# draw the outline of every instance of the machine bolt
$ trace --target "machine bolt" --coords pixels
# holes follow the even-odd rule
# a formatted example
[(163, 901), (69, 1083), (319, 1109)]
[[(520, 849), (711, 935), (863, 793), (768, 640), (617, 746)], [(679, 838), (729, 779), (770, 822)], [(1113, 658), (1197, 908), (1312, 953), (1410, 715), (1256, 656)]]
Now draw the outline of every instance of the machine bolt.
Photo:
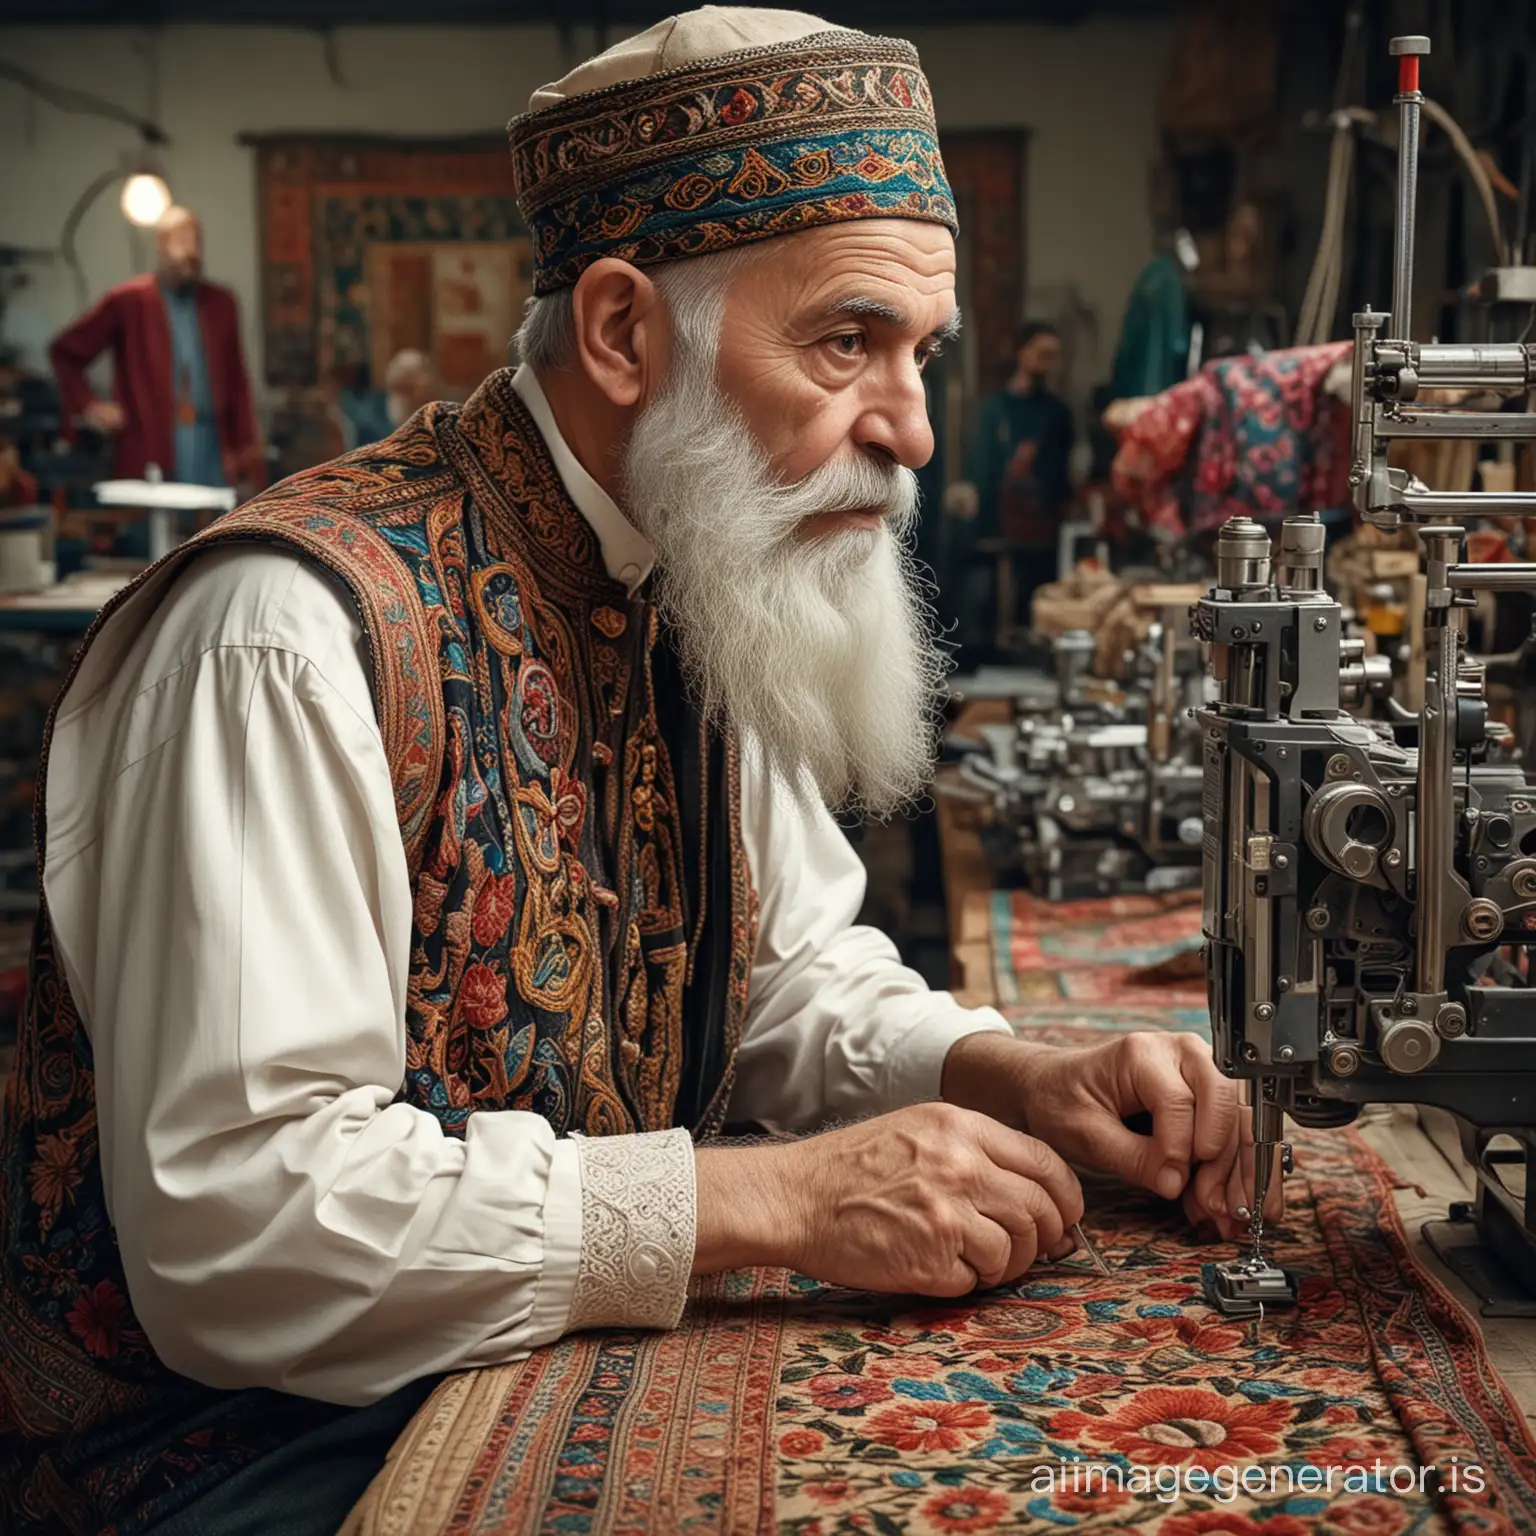
[(1234, 626), (1231, 632), (1231, 639), (1234, 641), (1240, 641), (1245, 639), (1247, 635), (1246, 629), (1241, 626)]
[(1536, 895), (1536, 869), (1528, 868), (1523, 868), (1514, 873), (1512, 880), (1512, 887), (1516, 894), (1525, 899)]
[(1313, 625), (1315, 631), (1322, 632), (1326, 630), (1328, 626), (1328, 619), (1324, 616), (1318, 616), (1314, 618)]
[(1242, 1049), (1242, 1056), (1245, 1061), (1250, 1062), (1256, 1061), (1259, 1055), (1257, 1047), (1251, 1043), (1246, 1043)]
[(1467, 1027), (1466, 1013), (1462, 1005), (1454, 1003), (1445, 1003), (1437, 1012), (1435, 1019), (1435, 1029), (1443, 1039), (1455, 1039), (1465, 1034)]
[(1473, 941), (1484, 942), (1493, 940), (1503, 931), (1504, 917), (1502, 909), (1493, 901), (1484, 896), (1472, 900), (1463, 912), (1461, 924), (1464, 935)]
[(1354, 765), (1352, 760), (1347, 754), (1337, 753), (1330, 757), (1327, 766), (1327, 772), (1330, 777), (1341, 778), (1349, 776), (1353, 771)]
[(1331, 914), (1327, 908), (1319, 906), (1309, 910), (1307, 914), (1307, 920), (1309, 927), (1318, 932), (1325, 930), (1331, 922)]
[(1338, 1046), (1331, 1051), (1327, 1059), (1328, 1069), (1336, 1076), (1345, 1077), (1353, 1074), (1361, 1064), (1358, 1050), (1352, 1046)]
[(1285, 870), (1289, 865), (1289, 857), (1284, 853), (1277, 853), (1273, 856), (1272, 863), (1276, 869)]
[(1262, 628), (1261, 622), (1255, 621), (1251, 626), (1251, 633), (1256, 635), (1260, 633)]
[(1273, 1004), (1266, 1002), (1260, 1002), (1254, 1006), (1254, 1018), (1261, 1022), (1267, 1022), (1273, 1019), (1275, 1012)]
[(1282, 760), (1286, 759), (1288, 755), (1288, 749), (1282, 746), (1278, 751), (1278, 757)]
[(1407, 995), (1401, 1000), (1400, 1007), (1400, 1011), (1406, 1015), (1412, 1015), (1417, 1013), (1418, 1007), (1417, 999), (1411, 995)]
[(1522, 813), (1529, 810), (1529, 806), (1527, 802), (1521, 800), (1511, 801), (1511, 811), (1518, 813)]
[(1281, 976), (1276, 978), (1276, 986), (1277, 990), (1283, 993), (1289, 991), (1292, 984), (1291, 979), (1287, 976)]
[(1383, 862), (1386, 867), (1396, 869), (1402, 862), (1402, 852), (1397, 849), (1391, 849), (1384, 854)]
[(1294, 1056), (1294, 1051), (1292, 1047), (1288, 1045), (1280, 1048), (1277, 1054), (1280, 1061), (1284, 1062), (1288, 1062), (1292, 1060)]
[(1395, 798), (1401, 797), (1404, 792), (1403, 786), (1399, 784), (1392, 784), (1388, 786), (1388, 795)]

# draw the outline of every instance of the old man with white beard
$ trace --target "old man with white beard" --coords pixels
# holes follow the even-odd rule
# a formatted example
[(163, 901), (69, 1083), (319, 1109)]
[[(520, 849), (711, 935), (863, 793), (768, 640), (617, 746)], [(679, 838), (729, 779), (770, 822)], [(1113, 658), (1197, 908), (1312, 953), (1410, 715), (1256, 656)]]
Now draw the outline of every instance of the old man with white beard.
[[(954, 221), (925, 82), (911, 48), (792, 12), (708, 8), (663, 22), (537, 93), (510, 136), (537, 272), (517, 370), (495, 374), (466, 406), (429, 405), (382, 443), (286, 481), (174, 553), (105, 614), (51, 720), (38, 825), (44, 889), (28, 1006), (0, 1147), (0, 1524), (17, 1531), (332, 1532), (442, 1373), (515, 1359), (576, 1329), (675, 1326), (693, 1274), (771, 1263), (860, 1287), (956, 1297), (1069, 1249), (1083, 1199), (1069, 1161), (1118, 1173), (1235, 1234), (1244, 1197), (1237, 1096), (1193, 1037), (1134, 1035), (1082, 1050), (1020, 1044), (999, 1016), (928, 990), (882, 935), (857, 925), (863, 872), (827, 807), (890, 814), (925, 789), (942, 664), (909, 559), (916, 469), (932, 452), (920, 372), (956, 327)], [(716, 1133), (733, 1121), (814, 1133), (801, 1139), (735, 1147)]]

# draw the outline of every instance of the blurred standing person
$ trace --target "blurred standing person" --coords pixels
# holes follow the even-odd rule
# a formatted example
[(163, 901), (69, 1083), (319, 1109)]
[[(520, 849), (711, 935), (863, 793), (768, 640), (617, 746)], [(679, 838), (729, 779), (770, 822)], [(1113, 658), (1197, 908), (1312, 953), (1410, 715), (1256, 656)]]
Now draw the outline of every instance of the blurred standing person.
[(966, 479), (949, 488), (946, 508), (969, 529), (958, 538), (961, 578), (969, 600), (961, 608), (976, 618), (987, 611), (986, 591), (993, 579), (990, 564), (976, 561), (977, 546), (984, 540), (1003, 538), (1010, 546), (1018, 616), (1024, 621), (1035, 589), (1056, 578), (1060, 527), (1071, 496), (1069, 462), (1075, 431), (1071, 409), (1049, 386), (1063, 356), (1059, 331), (1047, 321), (1023, 323), (1015, 337), (1015, 370), (1004, 388), (984, 401), (966, 459)]
[[(238, 304), (232, 291), (204, 279), (201, 223), (188, 209), (173, 206), (156, 225), (156, 270), (115, 286), (51, 343), (50, 355), (59, 382), (68, 432), (79, 419), (116, 438), (115, 473), (122, 478), (142, 478), (151, 463), (173, 481), (254, 491), (265, 485), (265, 457), (256, 427), (250, 387), (240, 344)], [(113, 399), (98, 398), (85, 373), (104, 351), (111, 351), (114, 369)]]
[(433, 362), (425, 353), (415, 349), (403, 349), (395, 354), (387, 367), (384, 379), (387, 415), (392, 428), (400, 426), (425, 405), (442, 398), (441, 382)]

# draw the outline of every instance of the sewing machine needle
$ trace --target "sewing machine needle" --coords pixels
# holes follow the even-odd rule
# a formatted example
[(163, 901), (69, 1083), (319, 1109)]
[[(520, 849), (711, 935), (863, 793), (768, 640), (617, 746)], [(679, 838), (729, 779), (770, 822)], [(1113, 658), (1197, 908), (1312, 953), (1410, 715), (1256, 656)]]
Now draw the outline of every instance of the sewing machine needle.
[(1074, 1223), (1072, 1230), (1079, 1244), (1088, 1254), (1098, 1272), (1103, 1275), (1109, 1276), (1112, 1272), (1095, 1247), (1085, 1235), (1079, 1223)]

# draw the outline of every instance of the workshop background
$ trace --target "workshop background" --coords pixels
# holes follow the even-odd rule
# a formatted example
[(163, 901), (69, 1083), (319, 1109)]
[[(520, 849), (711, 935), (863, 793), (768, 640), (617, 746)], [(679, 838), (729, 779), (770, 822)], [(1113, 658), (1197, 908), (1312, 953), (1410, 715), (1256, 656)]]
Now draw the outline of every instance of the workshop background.
[[(1536, 321), (1535, 0), (828, 0), (820, 15), (913, 40), (932, 86), (960, 217), (961, 338), (926, 373), (937, 452), (924, 472), (919, 549), (955, 659), (936, 786), (924, 805), (885, 824), (846, 823), (870, 876), (865, 912), (929, 981), (1059, 1043), (1101, 1038), (1106, 1027), (1208, 1030), (1198, 891), (1206, 820), (1200, 753), (1184, 723), (1211, 688), (1187, 614), (1212, 582), (1221, 523), (1317, 512), (1329, 586), (1361, 637), (1341, 674), (1362, 712), (1423, 701), (1422, 580), (1416, 540), (1361, 525), (1349, 504), (1351, 314), (1391, 304), (1397, 147), (1392, 36), (1430, 34), (1412, 309), (1420, 341), (1528, 341)], [(421, 399), (463, 399), (501, 365), (530, 289), (529, 244), (513, 200), (504, 126), (537, 87), (666, 10), (632, 0), (0, 0), (0, 1079), (10, 1063), (38, 894), (31, 816), (43, 722), (81, 637), (105, 602), (156, 555), (265, 484), (384, 435)], [(701, 1509), (750, 1498), (705, 1455), (716, 1397), (731, 1404), (750, 1475), (778, 1487), (781, 1530), (997, 1530), (1019, 1494), (991, 1471), (1027, 1442), (1196, 1466), (1475, 1455), (1501, 1479), (1504, 1502), (1431, 1504), (1375, 1482), (1330, 1526), (1327, 1501), (1277, 1501), (1170, 1517), (1167, 1536), (1531, 1529), (1536, 1517), (1536, 1328), (1526, 1316), (1473, 1318), (1477, 1297), (1429, 1254), (1417, 1226), (1475, 1189), (1454, 1125), (1400, 1108), (1339, 1139), (1313, 1126), (1297, 1142), (1310, 1178), (1289, 1254), (1323, 1278), (1308, 1283), (1305, 1348), (1281, 1352), (1234, 1323), (1194, 1319), (1187, 1244), (1147, 1202), (1109, 1205), (1133, 1291), (1097, 1290), (1069, 1327), (1045, 1283), (1029, 1306), (844, 1320), (838, 1302), (764, 1281), (743, 1324), (724, 1290), (648, 1360), (664, 1398), (706, 1356), (720, 1381), (676, 1406)], [(205, 274), (236, 306), (208, 369), (248, 381), (252, 431), (194, 480), (126, 445), (89, 401), (114, 387), (96, 306), (156, 264), (157, 222), (173, 204), (197, 217)], [(378, 1491), (370, 1532), (478, 1531), (428, 1445), (490, 1446), (523, 1378), (440, 1407), (441, 1421)], [(1530, 597), (1512, 591), (1471, 615), (1492, 715), (1515, 762), (1536, 746)], [(1529, 443), (1404, 444), (1393, 456), (1438, 491), (1536, 490)], [(1091, 1505), (1057, 1493), (1037, 1513), (1058, 1528), (1110, 1510), (1120, 1528), (1158, 1529), (1157, 1504)], [(1472, 533), (1473, 559), (1524, 559), (1536, 523), (1509, 519)], [(552, 1401), (576, 1403), (591, 1371), (613, 1369), (584, 1343), (550, 1367)], [(528, 1512), (549, 1490), (519, 1485), (497, 1507)], [(785, 1367), (772, 1402), (753, 1373), (768, 1355)], [(154, 409), (198, 421), (198, 403), (180, 392)], [(126, 355), (130, 388), (162, 387)], [(510, 1473), (487, 1460), (477, 1499)], [(1442, 403), (1490, 408), (1467, 389)], [(555, 1467), (557, 1439), (527, 1465)]]

